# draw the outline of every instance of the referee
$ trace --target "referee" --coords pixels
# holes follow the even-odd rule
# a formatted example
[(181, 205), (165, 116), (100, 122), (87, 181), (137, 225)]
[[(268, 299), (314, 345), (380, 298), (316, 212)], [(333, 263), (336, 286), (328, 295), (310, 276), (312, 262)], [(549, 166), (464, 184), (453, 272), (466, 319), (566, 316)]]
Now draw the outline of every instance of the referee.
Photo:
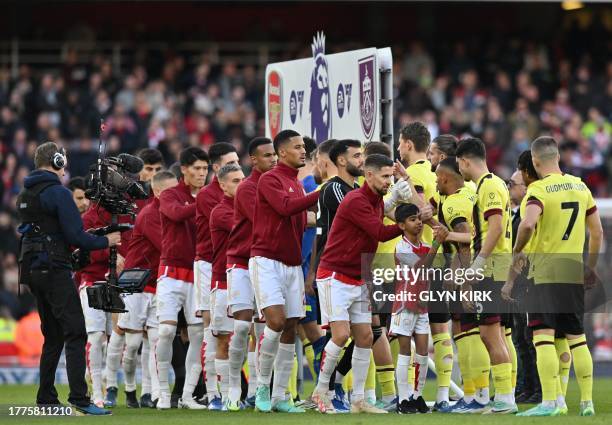
[(28, 285), (37, 302), (44, 342), (40, 363), (40, 383), (36, 401), (38, 405), (60, 405), (54, 384), (56, 370), (64, 345), (66, 352), (66, 366), (70, 390), (68, 400), (80, 414), (103, 415), (112, 413), (92, 404), (88, 395), (85, 379), (85, 346), (87, 337), (84, 318), (79, 298), (71, 276), (70, 245), (87, 250), (103, 249), (117, 244), (120, 240), (119, 232), (100, 237), (84, 232), (80, 214), (69, 190), (61, 185), (60, 179), (68, 162), (64, 150), (50, 141), (37, 147), (34, 158), (36, 169), (25, 178), (24, 187), (17, 199), (17, 203), (21, 224), (18, 230), (22, 235), (20, 258), (20, 283)]

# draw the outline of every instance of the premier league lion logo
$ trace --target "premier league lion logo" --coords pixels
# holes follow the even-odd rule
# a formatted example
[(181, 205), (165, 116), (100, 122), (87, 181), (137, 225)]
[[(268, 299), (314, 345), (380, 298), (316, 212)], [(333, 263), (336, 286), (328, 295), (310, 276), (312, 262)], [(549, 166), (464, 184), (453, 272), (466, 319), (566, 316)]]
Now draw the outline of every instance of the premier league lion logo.
[(311, 136), (318, 143), (327, 140), (331, 132), (331, 100), (329, 87), (328, 68), (328, 64), (325, 55), (325, 35), (321, 32), (314, 37), (312, 47), (314, 62), (314, 67), (311, 78), (310, 89), (310, 102), (311, 126)]
[(359, 89), (360, 99), (360, 111), (362, 128), (365, 136), (369, 141), (372, 136), (375, 128), (376, 105), (375, 98), (376, 100), (375, 91), (376, 87), (375, 82), (375, 70), (374, 55), (366, 58), (359, 60), (359, 75), (360, 85)]

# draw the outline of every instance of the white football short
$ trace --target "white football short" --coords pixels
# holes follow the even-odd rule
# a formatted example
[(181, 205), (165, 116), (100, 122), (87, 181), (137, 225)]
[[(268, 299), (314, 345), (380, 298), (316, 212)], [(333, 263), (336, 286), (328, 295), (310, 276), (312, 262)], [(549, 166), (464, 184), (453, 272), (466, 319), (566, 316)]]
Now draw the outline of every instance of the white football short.
[(162, 275), (158, 279), (156, 293), (156, 297), (157, 317), (159, 322), (168, 321), (177, 321), (179, 311), (183, 308), (186, 321), (188, 325), (199, 324), (202, 320), (196, 316), (195, 301), (195, 293), (194, 286), (191, 282), (187, 282)]
[(231, 314), (239, 311), (253, 309), (251, 310), (256, 310), (255, 299), (255, 295), (249, 274), (249, 270), (235, 266), (227, 270), (227, 280), (228, 302)]
[(405, 309), (404, 308), (401, 312), (392, 314), (390, 330), (389, 331), (391, 335), (410, 336), (417, 334), (429, 334), (429, 318), (427, 313), (418, 313)]
[(157, 328), (158, 324), (155, 301), (155, 294), (147, 292), (128, 294), (123, 299), (127, 313), (121, 313), (117, 324), (121, 329), (140, 330), (144, 330), (148, 327)]
[(336, 321), (348, 321), (353, 324), (366, 323), (371, 323), (372, 317), (369, 291), (367, 285), (353, 285), (342, 282), (332, 277), (316, 280), (319, 298), (321, 315), (321, 321), (324, 326)]
[(249, 263), (249, 272), (255, 295), (259, 316), (263, 318), (263, 310), (269, 306), (280, 305), (284, 306), (285, 314), (287, 318), (300, 318), (305, 316), (304, 280), (301, 266), (288, 266), (278, 261), (259, 256), (250, 258)]
[(216, 289), (211, 292), (210, 300), (211, 298), (211, 325), (213, 334), (225, 334), (232, 333), (234, 329), (233, 319), (228, 314), (228, 293), (227, 289)]

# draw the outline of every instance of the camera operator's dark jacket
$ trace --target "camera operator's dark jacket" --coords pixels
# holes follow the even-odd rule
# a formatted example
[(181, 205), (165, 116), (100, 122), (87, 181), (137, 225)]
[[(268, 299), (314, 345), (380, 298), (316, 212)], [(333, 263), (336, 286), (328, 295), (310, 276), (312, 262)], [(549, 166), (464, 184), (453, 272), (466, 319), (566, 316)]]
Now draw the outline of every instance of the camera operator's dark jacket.
[[(30, 189), (37, 185), (46, 183), (51, 184), (39, 194), (41, 213), (57, 217), (60, 224), (61, 232), (48, 235), (59, 244), (75, 246), (87, 250), (96, 250), (108, 247), (108, 238), (93, 235), (84, 231), (80, 214), (73, 200), (71, 192), (62, 185), (57, 175), (51, 172), (43, 170), (34, 170), (24, 180), (24, 188)], [(32, 267), (42, 267), (47, 260), (46, 254), (38, 254), (32, 261)], [(53, 267), (64, 268), (71, 268), (70, 263), (62, 261), (53, 261)]]

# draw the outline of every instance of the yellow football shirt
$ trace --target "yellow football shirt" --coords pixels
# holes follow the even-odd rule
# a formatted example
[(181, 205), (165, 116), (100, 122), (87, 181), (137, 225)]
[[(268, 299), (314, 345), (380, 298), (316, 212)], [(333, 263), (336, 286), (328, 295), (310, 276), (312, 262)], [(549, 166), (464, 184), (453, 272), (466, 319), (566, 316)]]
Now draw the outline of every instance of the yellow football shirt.
[[(446, 226), (451, 232), (454, 226), (462, 222), (466, 222), (469, 226), (472, 239), (474, 235), (473, 214), (474, 206), (476, 202), (476, 194), (469, 186), (463, 186), (456, 192), (448, 196), (440, 195), (441, 202), (438, 206), (438, 219), (442, 225)], [(448, 250), (449, 246), (453, 248), (449, 251), (452, 253), (457, 252), (453, 244), (443, 244), (445, 254)]]
[[(418, 160), (407, 168), (406, 171), (418, 193), (422, 195), (425, 203), (431, 203), (431, 199), (436, 199), (437, 190), (436, 189), (436, 174), (431, 170), (433, 165), (427, 160)], [(434, 238), (432, 228), (426, 225), (423, 229), (422, 241), (430, 246)], [(434, 211), (434, 220), (436, 217), (436, 211)]]
[(502, 217), (502, 235), (497, 241), (488, 259), (484, 273), (484, 277), (491, 277), (496, 281), (506, 281), (511, 263), (512, 243), (511, 212), (510, 196), (505, 182), (500, 178), (492, 173), (486, 173), (476, 181), (476, 201), (473, 218), (475, 231), (472, 246), (473, 252), (477, 255), (480, 251), (488, 232), (488, 217), (499, 213)]
[(538, 232), (532, 236), (529, 249), (533, 254), (533, 275), (535, 283), (583, 283), (583, 275), (582, 258), (586, 235), (586, 217), (596, 211), (596, 204), (588, 187), (577, 177), (567, 174), (551, 174), (533, 183), (528, 187), (526, 195), (526, 205), (534, 204), (540, 206), (542, 211), (537, 223)]

